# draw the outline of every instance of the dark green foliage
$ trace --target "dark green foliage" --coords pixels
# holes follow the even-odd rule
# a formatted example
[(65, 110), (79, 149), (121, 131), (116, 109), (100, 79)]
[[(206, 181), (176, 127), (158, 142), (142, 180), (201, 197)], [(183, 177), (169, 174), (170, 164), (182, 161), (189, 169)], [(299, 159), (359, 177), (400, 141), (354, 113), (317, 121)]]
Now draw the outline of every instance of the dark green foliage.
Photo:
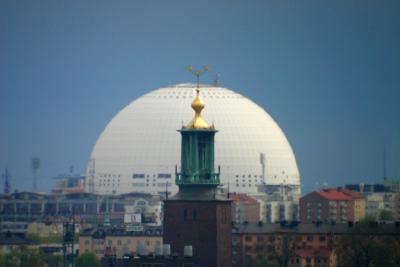
[(1, 254), (0, 255), (0, 267), (6, 267), (5, 262), (5, 256)]
[(42, 239), (41, 238), (38, 234), (32, 233), (27, 233), (26, 235), (26, 239), (32, 243), (34, 244), (38, 244), (42, 243)]
[(59, 255), (47, 255), (46, 257), (45, 255), (45, 260), (48, 266), (49, 267), (57, 267), (62, 266), (63, 260), (63, 256)]
[(255, 263), (255, 267), (269, 267), (272, 266), (268, 264), (268, 262), (265, 257), (259, 256), (257, 256)]
[(57, 243), (61, 244), (63, 241), (63, 236), (59, 234), (50, 234), (50, 235), (46, 237), (42, 237), (37, 234), (33, 233), (29, 233), (26, 235), (26, 239), (30, 241), (34, 244), (48, 244)]
[(21, 246), (19, 247), (11, 250), (11, 252), (1, 257), (4, 257), (3, 261), (5, 265), (3, 266), (12, 267), (42, 267), (46, 264), (43, 258), (43, 255), (39, 253), (36, 249), (29, 248), (25, 246)]
[(75, 262), (75, 267), (100, 267), (100, 263), (95, 254), (93, 253), (85, 252), (78, 257)]
[(400, 232), (396, 233), (386, 234), (383, 231), (383, 225), (367, 218), (353, 226), (353, 230), (349, 234), (339, 238), (337, 244), (336, 251), (338, 258), (338, 265), (341, 266), (353, 267), (378, 266), (383, 266), (400, 267)]
[(393, 216), (392, 211), (388, 210), (382, 210), (379, 215), (379, 219), (383, 221), (389, 221), (393, 220)]

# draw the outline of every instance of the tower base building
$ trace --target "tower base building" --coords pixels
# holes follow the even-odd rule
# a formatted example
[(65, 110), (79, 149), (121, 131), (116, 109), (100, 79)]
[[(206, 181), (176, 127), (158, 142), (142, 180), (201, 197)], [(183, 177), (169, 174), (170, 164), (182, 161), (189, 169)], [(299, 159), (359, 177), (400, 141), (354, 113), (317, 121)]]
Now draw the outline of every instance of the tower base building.
[(221, 267), (230, 267), (232, 263), (231, 252), (231, 244), (232, 240), (231, 233), (231, 201), (224, 199), (213, 198), (211, 195), (209, 199), (203, 198), (191, 197), (186, 199), (178, 195), (176, 198), (164, 201), (164, 231), (163, 242), (170, 245), (172, 255), (183, 255), (186, 248), (191, 248), (194, 257), (200, 266)]
[(192, 103), (192, 107), (195, 111), (195, 116), (191, 122), (180, 130), (181, 136), (181, 165), (180, 172), (176, 171), (176, 184), (179, 188), (178, 194), (164, 202), (164, 244), (168, 244), (173, 255), (193, 256), (199, 267), (232, 267), (231, 244), (232, 240), (231, 235), (231, 201), (217, 194), (217, 188), (220, 183), (220, 173), (214, 172), (214, 137), (217, 131), (206, 123), (201, 116), (201, 112), (204, 107), (204, 103), (199, 94), (199, 88), (197, 88), (197, 95)]

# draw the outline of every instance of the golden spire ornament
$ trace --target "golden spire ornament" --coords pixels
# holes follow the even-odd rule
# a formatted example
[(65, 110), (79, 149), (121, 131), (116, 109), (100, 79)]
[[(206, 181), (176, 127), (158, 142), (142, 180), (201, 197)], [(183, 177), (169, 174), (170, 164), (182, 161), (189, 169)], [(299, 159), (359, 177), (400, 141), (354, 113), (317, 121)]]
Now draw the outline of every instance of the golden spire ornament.
[(195, 76), (196, 76), (197, 80), (196, 96), (191, 105), (191, 106), (195, 112), (195, 115), (191, 122), (186, 126), (186, 128), (195, 129), (205, 129), (212, 128), (205, 121), (201, 116), (201, 112), (205, 106), (204, 102), (200, 96), (200, 91), (199, 80), (200, 76), (204, 73), (209, 69), (208, 65), (204, 66), (202, 70), (193, 70), (193, 67), (190, 65), (185, 68), (190, 72)]

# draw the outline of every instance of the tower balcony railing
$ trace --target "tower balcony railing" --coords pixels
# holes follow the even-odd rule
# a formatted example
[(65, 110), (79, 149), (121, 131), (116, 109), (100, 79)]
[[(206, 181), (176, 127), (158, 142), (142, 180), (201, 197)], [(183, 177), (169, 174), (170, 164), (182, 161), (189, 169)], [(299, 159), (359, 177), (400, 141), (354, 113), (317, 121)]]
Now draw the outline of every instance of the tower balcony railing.
[(185, 185), (206, 185), (215, 186), (220, 184), (220, 173), (202, 174), (197, 173), (191, 174), (185, 174), (180, 172), (178, 173), (177, 171), (176, 176), (176, 183), (178, 186)]

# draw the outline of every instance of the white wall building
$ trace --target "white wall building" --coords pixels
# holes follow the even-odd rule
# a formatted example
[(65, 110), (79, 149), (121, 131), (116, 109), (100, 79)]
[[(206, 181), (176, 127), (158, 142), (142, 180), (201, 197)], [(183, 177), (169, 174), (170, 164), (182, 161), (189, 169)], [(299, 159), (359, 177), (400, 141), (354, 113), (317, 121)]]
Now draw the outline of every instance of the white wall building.
[[(154, 90), (132, 102), (118, 113), (109, 123), (99, 137), (92, 151), (86, 174), (86, 191), (103, 194), (118, 194), (130, 192), (139, 192), (155, 194), (161, 194), (165, 192), (167, 182), (169, 192), (173, 193), (177, 191), (175, 184), (175, 165), (180, 163), (180, 136), (176, 130), (181, 128), (183, 122), (189, 121), (194, 116), (190, 104), (195, 95), (195, 84), (179, 84)], [(295, 157), (291, 147), (285, 135), (278, 125), (265, 110), (249, 99), (229, 89), (202, 84), (200, 94), (206, 105), (202, 114), (206, 121), (214, 123), (218, 132), (215, 142), (215, 164), (221, 166), (221, 181), (226, 186), (229, 181), (231, 191), (253, 195), (258, 193), (258, 187), (263, 184), (272, 185), (284, 184), (288, 186), (293, 185), (300, 191), (300, 176)]]

